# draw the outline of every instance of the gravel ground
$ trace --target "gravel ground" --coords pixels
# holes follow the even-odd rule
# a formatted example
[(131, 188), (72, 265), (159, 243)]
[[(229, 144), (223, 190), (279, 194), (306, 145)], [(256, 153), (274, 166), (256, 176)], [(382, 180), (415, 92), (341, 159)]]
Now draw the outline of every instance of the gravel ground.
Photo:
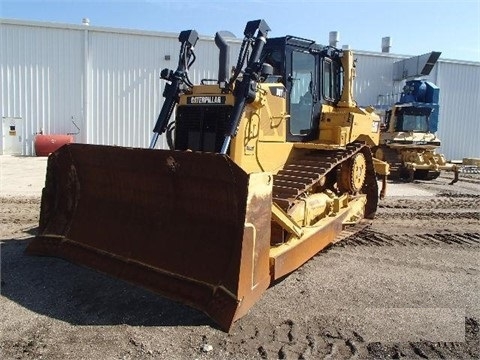
[[(461, 174), (458, 184), (449, 187), (450, 174), (443, 174), (435, 180), (410, 184), (389, 183), (389, 196), (381, 202), (373, 225), (320, 253), (296, 271), (271, 287), (245, 317), (237, 321), (229, 334), (219, 331), (209, 318), (200, 312), (121, 281), (55, 258), (27, 256), (24, 251), (37, 226), (45, 161), (21, 158), (14, 161), (18, 167), (30, 166), (19, 181), (12, 181), (6, 170), (1, 173), (0, 203), (1, 294), (0, 299), (0, 354), (3, 359), (223, 359), (392, 359), (480, 359), (479, 321), (480, 317), (479, 277), (480, 273), (480, 174)], [(3, 171), (9, 160), (1, 162)]]

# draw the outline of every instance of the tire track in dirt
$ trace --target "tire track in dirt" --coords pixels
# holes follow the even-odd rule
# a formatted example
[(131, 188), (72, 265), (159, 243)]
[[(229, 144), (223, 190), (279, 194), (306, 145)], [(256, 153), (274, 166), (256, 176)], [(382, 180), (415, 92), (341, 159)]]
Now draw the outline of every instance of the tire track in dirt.
[(408, 220), (412, 219), (421, 220), (448, 220), (455, 219), (476, 220), (480, 221), (480, 211), (475, 211), (455, 212), (447, 211), (436, 210), (432, 211), (417, 211), (413, 212), (399, 211), (385, 211), (377, 215), (375, 219), (378, 220), (385, 220), (389, 219), (402, 220)]
[(367, 229), (364, 229), (358, 233), (349, 237), (334, 245), (335, 247), (356, 246), (454, 246), (464, 248), (480, 248), (480, 233), (471, 232), (461, 233), (437, 233), (415, 234), (400, 234), (394, 235), (381, 233)]
[[(478, 318), (465, 317), (465, 342), (435, 342), (425, 341), (419, 342), (391, 343), (367, 342), (361, 334), (356, 331), (338, 326), (324, 326), (321, 319), (312, 319), (306, 324), (302, 322), (297, 323), (290, 319), (281, 322), (277, 324), (260, 325), (255, 327), (251, 336), (245, 338), (245, 329), (231, 336), (224, 350), (228, 354), (235, 354), (235, 358), (282, 359), (296, 359), (300, 360), (315, 359), (396, 359), (400, 358), (417, 359), (425, 358), (456, 359), (472, 359), (479, 357), (479, 331)], [(255, 343), (256, 352), (246, 352), (240, 348), (231, 345), (248, 343)]]
[(394, 344), (370, 343), (367, 346), (370, 359), (400, 359), (400, 358), (415, 359), (478, 359), (480, 355), (480, 347), (478, 335), (479, 330), (478, 319), (466, 317), (465, 320), (465, 342), (411, 342), (404, 344), (392, 343)]
[(245, 354), (236, 346), (231, 347), (227, 345), (226, 351), (240, 358), (279, 359), (345, 359), (354, 358), (361, 354), (361, 358), (365, 358), (368, 354), (366, 347), (359, 344), (363, 342), (363, 338), (354, 332), (346, 332), (341, 328), (333, 326), (326, 327), (319, 325), (323, 321), (310, 321), (306, 324), (302, 322), (296, 322), (290, 319), (288, 319), (276, 324), (260, 324), (253, 329), (250, 329), (251, 336), (247, 338), (244, 337), (246, 329), (241, 329), (242, 331), (232, 336), (228, 344), (242, 344), (248, 341), (250, 345), (255, 344), (256, 354), (249, 353)]
[(452, 210), (463, 209), (461, 210), (470, 209), (478, 212), (480, 205), (480, 196), (464, 196), (460, 194), (456, 194), (460, 196), (454, 196), (434, 197), (425, 199), (411, 198), (392, 198), (383, 200), (379, 205), (380, 213), (382, 209), (400, 209), (409, 211), (429, 209), (436, 210), (443, 209)]
[(368, 354), (368, 359), (397, 359), (401, 358), (416, 359), (478, 359), (480, 355), (479, 330), (479, 326), (478, 319), (465, 317), (465, 342), (410, 342), (403, 344), (398, 343), (384, 344), (377, 342), (367, 344)]
[(434, 238), (426, 242), (422, 239), (415, 238), (418, 234), (459, 233), (477, 233), (480, 226), (480, 194), (470, 194), (441, 192), (439, 196), (427, 197), (398, 197), (387, 199), (381, 202), (371, 229), (379, 233), (395, 236), (402, 234), (408, 238), (413, 236), (413, 239), (400, 240), (400, 243), (425, 244), (434, 244), (438, 242), (458, 242), (456, 236), (452, 235), (450, 240), (439, 235), (434, 235), (440, 239)]

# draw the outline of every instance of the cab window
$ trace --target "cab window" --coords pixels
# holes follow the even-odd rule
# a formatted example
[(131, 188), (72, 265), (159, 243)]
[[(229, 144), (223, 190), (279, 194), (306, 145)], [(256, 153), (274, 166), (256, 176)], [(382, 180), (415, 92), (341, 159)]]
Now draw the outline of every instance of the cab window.
[(308, 53), (294, 51), (292, 54), (292, 73), (290, 77), (291, 82), (290, 95), (290, 132), (295, 135), (305, 135), (310, 133), (311, 128), (312, 114), (314, 99), (314, 92), (315, 62), (315, 57)]
[(330, 101), (334, 101), (335, 100), (334, 75), (333, 63), (330, 59), (326, 58), (323, 61), (323, 96), (326, 100)]

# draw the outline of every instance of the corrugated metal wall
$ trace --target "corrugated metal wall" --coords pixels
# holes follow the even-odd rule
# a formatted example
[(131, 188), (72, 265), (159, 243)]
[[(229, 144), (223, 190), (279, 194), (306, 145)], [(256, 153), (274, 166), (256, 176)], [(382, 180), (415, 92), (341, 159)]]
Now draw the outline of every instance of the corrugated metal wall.
[(153, 123), (160, 108), (160, 100), (162, 96), (159, 77), (162, 67), (169, 65), (163, 60), (165, 54), (174, 54), (178, 42), (176, 38), (165, 38), (161, 41), (157, 38), (149, 36), (103, 33), (88, 31), (88, 61), (87, 70), (88, 76), (87, 97), (88, 101), (86, 118), (87, 138), (89, 142), (96, 144), (106, 144), (139, 147), (143, 147), (147, 144)]
[(439, 126), (437, 134), (442, 141), (442, 145), (440, 149), (449, 159), (461, 159), (464, 157), (473, 157), (480, 158), (480, 63), (468, 63), (440, 61), (434, 71), (437, 79), (432, 79), (440, 89), (440, 97)]
[[(147, 147), (150, 141), (151, 131), (163, 102), (162, 94), (165, 82), (159, 79), (161, 69), (167, 67), (173, 70), (177, 67), (179, 44), (176, 34), (90, 27), (85, 26), (2, 20), (0, 24), (0, 93), (2, 117), (21, 117), (24, 121), (24, 154), (33, 155), (33, 135), (41, 130), (48, 134), (75, 132), (72, 118), (82, 131), (75, 137), (75, 141), (110, 145)], [(457, 159), (467, 156), (480, 158), (480, 143), (475, 138), (480, 134), (478, 116), (480, 109), (480, 63), (470, 63), (447, 61), (440, 59), (429, 78), (440, 87), (440, 121), (438, 134), (443, 142), (442, 150), (449, 159)], [(357, 75), (354, 92), (357, 101), (360, 106), (374, 105), (386, 107), (398, 99), (404, 82), (392, 82), (393, 63), (407, 57), (390, 54), (357, 51), (355, 56), (357, 60)], [(197, 58), (190, 75), (191, 80), (196, 83), (205, 78), (217, 78), (218, 52), (212, 38), (202, 38), (197, 44), (195, 51)], [(240, 40), (231, 43), (230, 66), (235, 65)], [(159, 146), (166, 147), (165, 141), (161, 137)]]
[(356, 66), (356, 75), (354, 91), (354, 95), (357, 102), (360, 106), (389, 106), (398, 100), (401, 89), (401, 84), (394, 83), (392, 79), (393, 75), (393, 63), (400, 60), (401, 58), (390, 55), (371, 54), (363, 52), (355, 52)]
[[(0, 27), (1, 50), (0, 55), (0, 93), (2, 117), (22, 118), (25, 125), (23, 131), (24, 145), (23, 154), (30, 155), (34, 153), (33, 141), (35, 133), (42, 131), (46, 134), (72, 133), (78, 131), (72, 121), (80, 128), (80, 133), (75, 136), (75, 142), (138, 147), (145, 147), (149, 145), (153, 127), (163, 103), (164, 81), (160, 79), (160, 73), (163, 68), (177, 69), (179, 47), (178, 34), (156, 33), (80, 26), (6, 20), (1, 20)], [(211, 38), (203, 38), (198, 41), (195, 51), (197, 58), (189, 77), (194, 82), (218, 77), (218, 50)], [(231, 45), (230, 56), (233, 65), (240, 42), (235, 40)], [(158, 146), (166, 147), (165, 139), (161, 136)]]
[[(160, 73), (163, 68), (177, 69), (180, 44), (176, 35), (169, 37), (165, 36), (161, 38), (153, 36), (122, 34), (88, 31), (88, 101), (86, 123), (88, 142), (98, 144), (108, 144), (137, 147), (145, 147), (149, 145), (153, 127), (163, 103), (162, 93), (166, 82), (160, 79)], [(212, 40), (199, 40), (195, 49), (196, 60), (189, 75), (192, 82), (198, 83), (203, 79), (216, 79), (218, 70), (218, 50)], [(165, 139), (161, 137), (159, 146), (166, 147)], [(171, 60), (165, 60), (167, 55)]]
[(75, 130), (70, 121), (72, 116), (77, 118), (81, 115), (83, 58), (82, 53), (82, 33), (76, 30), (26, 26), (1, 23), (0, 65), (0, 82), (1, 116), (22, 118), (24, 123), (24, 154), (32, 154), (32, 142), (34, 134), (42, 130), (47, 133), (57, 132), (64, 133)]

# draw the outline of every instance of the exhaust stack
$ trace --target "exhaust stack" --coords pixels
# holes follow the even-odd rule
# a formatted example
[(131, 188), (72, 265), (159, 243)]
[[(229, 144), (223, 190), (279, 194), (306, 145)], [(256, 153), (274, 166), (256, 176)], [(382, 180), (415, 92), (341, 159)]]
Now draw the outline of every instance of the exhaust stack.
[(221, 88), (225, 88), (228, 81), (228, 72), (230, 60), (229, 48), (230, 48), (223, 35), (227, 34), (224, 32), (217, 32), (215, 36), (215, 45), (220, 49), (219, 58), (218, 83)]

